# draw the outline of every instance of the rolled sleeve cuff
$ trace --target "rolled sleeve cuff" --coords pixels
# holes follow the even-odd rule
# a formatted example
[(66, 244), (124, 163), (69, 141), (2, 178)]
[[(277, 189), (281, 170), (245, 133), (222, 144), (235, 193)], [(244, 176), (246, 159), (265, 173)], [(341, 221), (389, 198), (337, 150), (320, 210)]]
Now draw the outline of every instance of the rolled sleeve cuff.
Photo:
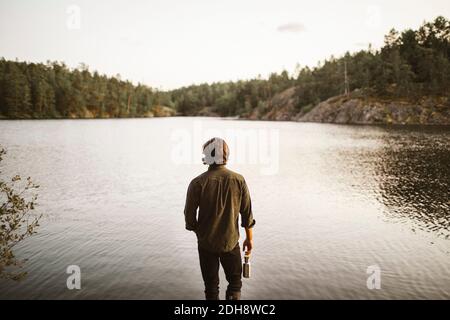
[(185, 226), (186, 230), (190, 231), (194, 231), (194, 233), (197, 229), (197, 226), (187, 225)]
[(256, 220), (254, 219), (251, 220), (253, 221), (245, 221), (245, 222), (244, 224), (244, 220), (241, 225), (243, 228), (253, 228), (256, 223)]

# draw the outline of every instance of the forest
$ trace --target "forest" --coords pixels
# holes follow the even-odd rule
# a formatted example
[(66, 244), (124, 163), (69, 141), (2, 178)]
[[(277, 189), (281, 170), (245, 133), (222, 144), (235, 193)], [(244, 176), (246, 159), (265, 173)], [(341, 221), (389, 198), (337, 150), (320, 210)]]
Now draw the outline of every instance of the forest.
[[(309, 108), (329, 98), (343, 94), (347, 87), (350, 93), (357, 91), (371, 97), (402, 98), (412, 101), (424, 96), (450, 97), (450, 21), (441, 15), (433, 21), (424, 23), (418, 30), (409, 29), (399, 32), (393, 29), (385, 36), (384, 46), (376, 50), (371, 47), (354, 53), (347, 53), (341, 57), (330, 57), (313, 68), (298, 66), (294, 72), (273, 73), (267, 78), (258, 77), (250, 80), (194, 85), (169, 91), (160, 91), (143, 84), (137, 84), (121, 79), (120, 75), (110, 77), (91, 70), (83, 63), (77, 68), (71, 69), (61, 62), (32, 63), (0, 59), (0, 117), (13, 119), (22, 118), (101, 118), (148, 117), (166, 115), (162, 110), (173, 109), (173, 114), (188, 116), (204, 115), (205, 108), (211, 113), (221, 116), (237, 116), (245, 118), (256, 108), (286, 89), (294, 88), (298, 103), (296, 107), (299, 111), (303, 108)], [(346, 73), (348, 82), (344, 81)]]

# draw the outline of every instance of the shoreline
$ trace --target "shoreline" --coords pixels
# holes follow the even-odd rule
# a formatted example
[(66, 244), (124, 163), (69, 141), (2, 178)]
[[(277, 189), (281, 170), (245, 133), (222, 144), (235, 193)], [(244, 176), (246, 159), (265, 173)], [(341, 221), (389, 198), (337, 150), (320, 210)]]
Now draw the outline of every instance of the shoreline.
[(114, 117), (92, 118), (74, 118), (70, 117), (64, 118), (10, 118), (0, 117), (0, 122), (5, 121), (37, 121), (42, 120), (46, 121), (71, 120), (75, 121), (86, 120), (115, 120), (156, 119), (188, 118), (197, 118), (212, 119), (232, 121), (266, 122), (277, 123), (293, 123), (316, 124), (320, 124), (344, 126), (349, 126), (372, 127), (376, 126), (380, 127), (397, 128), (415, 127), (444, 128), (450, 128), (450, 123), (446, 124), (430, 123), (361, 123), (357, 122), (353, 123), (342, 123), (332, 122), (310, 121), (286, 120), (256, 119), (241, 117), (228, 117), (206, 116), (185, 116), (178, 115), (174, 116), (150, 117)]

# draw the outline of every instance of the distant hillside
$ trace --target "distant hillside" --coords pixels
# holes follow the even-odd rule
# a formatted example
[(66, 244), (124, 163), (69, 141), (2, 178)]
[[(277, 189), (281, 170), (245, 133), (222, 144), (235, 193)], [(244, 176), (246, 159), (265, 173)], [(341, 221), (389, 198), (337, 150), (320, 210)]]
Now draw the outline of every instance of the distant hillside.
[(348, 96), (344, 95), (333, 97), (316, 105), (304, 107), (299, 110), (295, 107), (298, 103), (298, 96), (296, 92), (299, 88), (294, 87), (278, 94), (269, 102), (255, 109), (248, 118), (254, 120), (294, 121), (305, 122), (313, 122), (347, 124), (423, 124), (450, 125), (450, 100), (446, 97), (423, 97), (413, 101), (409, 101), (404, 98), (394, 98), (384, 99), (377, 97), (371, 97), (366, 93), (357, 90)]
[[(251, 119), (278, 120), (292, 120), (345, 123), (410, 123), (437, 124), (448, 123), (448, 102), (450, 98), (450, 21), (444, 17), (437, 17), (434, 21), (425, 23), (417, 30), (406, 30), (400, 33), (393, 29), (385, 37), (385, 45), (377, 51), (371, 48), (337, 58), (331, 57), (314, 68), (304, 67), (291, 74), (286, 71), (271, 74), (267, 79), (259, 78), (243, 81), (194, 85), (170, 91), (162, 92), (141, 84), (136, 85), (128, 81), (121, 80), (120, 76), (108, 77), (91, 71), (84, 64), (77, 69), (69, 69), (63, 63), (49, 62), (45, 64), (0, 60), (0, 118), (107, 118), (169, 116), (175, 115), (188, 116), (230, 116)], [(342, 94), (352, 92), (349, 96)]]
[[(272, 74), (267, 80), (257, 79), (232, 83), (219, 83), (181, 88), (172, 92), (171, 98), (180, 114), (187, 115), (209, 115), (236, 116), (249, 119), (278, 120), (293, 120), (347, 123), (397, 123), (448, 124), (448, 102), (450, 98), (450, 21), (443, 17), (437, 17), (434, 21), (425, 23), (417, 30), (406, 30), (400, 33), (393, 29), (385, 36), (385, 45), (377, 51), (370, 48), (352, 54), (348, 53), (339, 58), (331, 57), (312, 69), (304, 67), (292, 77), (285, 71), (280, 74)], [(346, 90), (352, 94), (344, 95)], [(346, 74), (348, 81), (344, 82)]]
[(134, 85), (130, 82), (121, 80), (120, 76), (110, 77), (89, 71), (87, 66), (81, 65), (79, 69), (70, 69), (62, 62), (33, 63), (10, 61), (0, 58), (0, 118), (21, 119), (36, 118), (108, 118), (165, 116), (174, 115), (176, 111), (170, 106), (171, 102), (166, 99), (167, 95), (142, 84)]
[(349, 98), (344, 96), (340, 96), (328, 100), (319, 104), (306, 114), (297, 116), (294, 120), (305, 122), (317, 122), (347, 124), (405, 124), (450, 125), (450, 105), (447, 97), (442, 98), (424, 97), (416, 101), (409, 101), (401, 99), (396, 99), (382, 100), (378, 98), (370, 98), (366, 97), (360, 98)]

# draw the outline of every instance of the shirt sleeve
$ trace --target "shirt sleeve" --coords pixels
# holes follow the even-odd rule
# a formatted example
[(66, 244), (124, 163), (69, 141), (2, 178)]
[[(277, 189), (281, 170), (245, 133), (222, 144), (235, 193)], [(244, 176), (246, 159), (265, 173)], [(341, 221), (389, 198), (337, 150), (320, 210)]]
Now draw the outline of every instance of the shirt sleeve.
[(255, 225), (256, 221), (253, 218), (252, 208), (250, 194), (246, 183), (244, 179), (242, 186), (241, 193), (242, 191), (240, 214), (241, 212), (241, 226), (245, 228), (251, 228)]
[(195, 231), (197, 228), (197, 209), (199, 205), (199, 199), (200, 195), (196, 181), (192, 181), (189, 185), (187, 192), (185, 207), (184, 211), (185, 219), (185, 226), (187, 230), (191, 231)]

